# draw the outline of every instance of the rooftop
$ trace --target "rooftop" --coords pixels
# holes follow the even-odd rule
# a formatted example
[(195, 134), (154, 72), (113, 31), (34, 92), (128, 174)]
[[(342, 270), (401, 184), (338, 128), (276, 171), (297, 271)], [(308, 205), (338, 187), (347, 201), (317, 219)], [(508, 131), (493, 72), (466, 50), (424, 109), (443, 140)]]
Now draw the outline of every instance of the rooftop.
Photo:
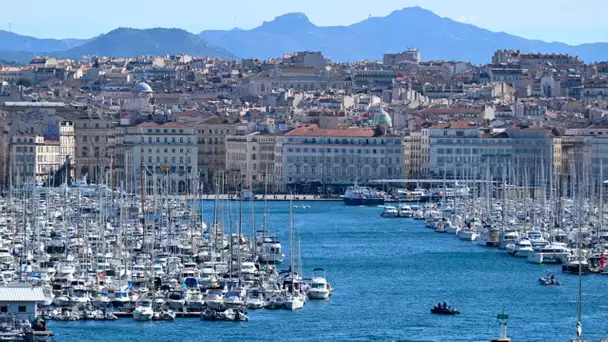
[(0, 287), (0, 302), (45, 302), (45, 297), (43, 291), (41, 287), (34, 287), (27, 285), (15, 285), (17, 286)]
[(287, 136), (316, 136), (339, 137), (370, 137), (374, 136), (374, 130), (371, 128), (356, 128), (334, 129), (329, 129), (319, 128), (317, 125), (313, 124), (299, 127), (285, 134)]

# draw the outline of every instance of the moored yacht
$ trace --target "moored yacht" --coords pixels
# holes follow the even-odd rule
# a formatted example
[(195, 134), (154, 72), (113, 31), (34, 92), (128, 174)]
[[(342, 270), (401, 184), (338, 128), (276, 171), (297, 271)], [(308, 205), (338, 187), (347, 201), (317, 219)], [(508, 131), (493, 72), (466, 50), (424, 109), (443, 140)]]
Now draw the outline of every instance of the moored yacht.
[(381, 217), (390, 218), (394, 218), (400, 215), (396, 207), (392, 206), (385, 206), (383, 211), (380, 215)]
[(500, 243), (500, 230), (497, 228), (488, 227), (484, 227), (480, 232), (476, 240), (476, 243), (481, 246), (488, 247), (498, 247)]
[(457, 235), (460, 240), (469, 241), (474, 241), (478, 238), (478, 233), (474, 230), (470, 228), (467, 228), (460, 230)]
[(532, 263), (540, 264), (547, 263), (562, 263), (570, 256), (570, 252), (566, 246), (562, 244), (558, 243), (554, 243), (543, 247), (535, 247), (533, 251), (527, 255), (527, 260)]
[(146, 299), (145, 299), (138, 301), (137, 305), (133, 311), (133, 318), (137, 321), (149, 321), (153, 318), (154, 314), (151, 301)]
[(514, 243), (507, 244), (506, 246), (507, 254), (517, 257), (527, 258), (528, 254), (534, 252), (533, 247), (530, 241), (526, 239), (523, 239), (518, 241)]
[(506, 230), (501, 234), (499, 248), (501, 249), (505, 249), (507, 245), (516, 243), (519, 239), (519, 235), (518, 231), (510, 230)]
[[(308, 297), (311, 299), (327, 299), (332, 295), (333, 289), (327, 281), (324, 269), (320, 268), (314, 268), (313, 271), (313, 276), (311, 280), (310, 287), (307, 292)], [(322, 271), (322, 274), (318, 273)]]

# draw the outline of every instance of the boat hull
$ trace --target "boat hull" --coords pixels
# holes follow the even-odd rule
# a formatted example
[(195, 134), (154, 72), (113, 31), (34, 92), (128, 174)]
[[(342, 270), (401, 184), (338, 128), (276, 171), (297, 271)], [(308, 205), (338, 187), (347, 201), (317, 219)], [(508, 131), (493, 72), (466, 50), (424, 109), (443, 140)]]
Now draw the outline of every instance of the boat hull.
[(385, 199), (381, 198), (350, 198), (344, 197), (343, 200), (346, 205), (355, 206), (373, 206), (384, 205), (385, 201)]

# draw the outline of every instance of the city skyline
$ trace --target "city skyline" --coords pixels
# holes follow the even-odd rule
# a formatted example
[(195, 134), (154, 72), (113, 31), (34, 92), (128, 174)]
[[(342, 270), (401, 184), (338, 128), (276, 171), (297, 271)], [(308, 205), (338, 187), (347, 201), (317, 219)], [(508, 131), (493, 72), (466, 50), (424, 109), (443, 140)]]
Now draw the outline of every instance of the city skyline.
[[(234, 1), (235, 5), (225, 10), (222, 3), (212, 3), (200, 4), (193, 1), (186, 1), (174, 9), (162, 8), (157, 0), (151, 0), (148, 6), (111, 0), (104, 2), (104, 8), (95, 8), (100, 12), (96, 15), (82, 15), (80, 4), (72, 0), (59, 1), (60, 6), (46, 7), (44, 12), (21, 12), (17, 3), (5, 4), (8, 15), (0, 23), (0, 29), (9, 30), (15, 33), (42, 38), (91, 38), (119, 27), (147, 28), (156, 27), (177, 27), (196, 33), (206, 30), (241, 28), (251, 29), (286, 13), (299, 12), (305, 13), (313, 24), (321, 26), (350, 25), (370, 17), (382, 17), (405, 7), (419, 6), (432, 11), (438, 15), (493, 31), (504, 32), (529, 39), (537, 39), (545, 41), (558, 41), (573, 45), (587, 43), (608, 41), (608, 24), (601, 20), (601, 13), (608, 8), (608, 3), (595, 3), (593, 12), (584, 7), (570, 8), (571, 3), (564, 0), (531, 2), (515, 0), (507, 7), (500, 8), (499, 15), (494, 5), (477, 0), (469, 0), (466, 5), (443, 0), (417, 1), (404, 1), (384, 0), (376, 1), (373, 8), (363, 1), (350, 1), (347, 6), (340, 2), (322, 2), (318, 0), (309, 1), (304, 5), (271, 0), (264, 1), (265, 5), (253, 8), (242, 1)], [(121, 10), (112, 10), (110, 18), (103, 16), (103, 10), (116, 8)], [(137, 17), (132, 13), (141, 13)]]

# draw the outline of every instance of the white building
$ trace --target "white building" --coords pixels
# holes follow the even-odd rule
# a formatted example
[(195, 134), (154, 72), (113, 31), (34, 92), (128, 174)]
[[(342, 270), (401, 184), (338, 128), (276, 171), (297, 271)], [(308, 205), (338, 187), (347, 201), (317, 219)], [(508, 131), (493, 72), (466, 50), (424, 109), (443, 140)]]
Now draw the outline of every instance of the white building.
[(309, 184), (326, 187), (342, 187), (356, 183), (366, 183), (375, 179), (404, 179), (404, 137), (383, 135), (371, 128), (323, 129), (315, 125), (307, 125), (295, 129), (285, 134), (283, 146), (283, 168), (284, 172), (283, 181), (287, 188), (298, 188)]

